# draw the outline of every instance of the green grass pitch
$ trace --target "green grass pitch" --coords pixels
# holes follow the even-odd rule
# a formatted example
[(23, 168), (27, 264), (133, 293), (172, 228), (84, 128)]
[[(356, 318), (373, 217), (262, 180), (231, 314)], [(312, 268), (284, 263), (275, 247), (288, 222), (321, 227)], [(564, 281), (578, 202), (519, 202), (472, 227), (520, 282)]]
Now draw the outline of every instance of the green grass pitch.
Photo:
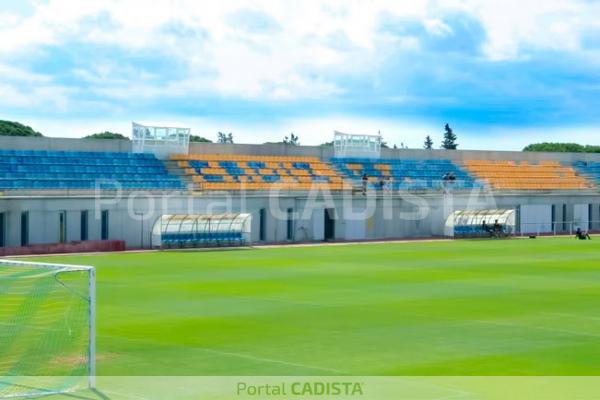
[(177, 251), (35, 258), (44, 261), (95, 265), (97, 269), (97, 321), (98, 375), (537, 375), (600, 375), (600, 240), (584, 242), (567, 237), (531, 240), (489, 240), (347, 245), (191, 252)]

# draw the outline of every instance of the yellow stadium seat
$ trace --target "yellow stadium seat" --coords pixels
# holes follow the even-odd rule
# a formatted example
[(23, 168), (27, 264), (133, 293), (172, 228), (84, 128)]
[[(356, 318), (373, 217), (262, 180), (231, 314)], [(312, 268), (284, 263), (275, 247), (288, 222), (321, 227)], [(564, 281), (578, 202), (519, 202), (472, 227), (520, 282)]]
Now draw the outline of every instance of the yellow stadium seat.
[[(191, 177), (193, 182), (198, 183), (203, 190), (269, 190), (273, 188), (279, 188), (283, 190), (309, 190), (313, 188), (326, 188), (332, 190), (351, 190), (352, 186), (346, 183), (343, 179), (332, 167), (329, 163), (324, 162), (317, 157), (295, 156), (280, 156), (233, 154), (176, 154), (170, 155), (169, 159), (177, 162), (177, 166), (182, 169), (183, 173)], [(244, 174), (235, 178), (228, 173), (226, 169), (221, 167), (220, 161), (234, 161)], [(208, 162), (208, 167), (199, 169), (191, 168), (189, 164), (190, 160), (204, 161)], [(281, 177), (278, 183), (262, 181), (262, 175), (277, 175)], [(204, 179), (204, 175), (223, 176), (223, 182), (208, 182)], [(265, 163), (265, 168), (260, 169), (248, 168), (248, 162), (258, 162)], [(329, 182), (313, 182), (313, 176), (327, 176)], [(309, 169), (299, 168), (294, 168), (294, 163), (309, 163)], [(359, 172), (364, 168), (361, 164), (355, 164), (352, 168)], [(384, 171), (387, 166), (383, 166)]]
[(585, 178), (578, 176), (573, 168), (560, 165), (560, 163), (553, 161), (543, 161), (538, 164), (534, 164), (524, 161), (517, 164), (513, 161), (494, 161), (468, 160), (463, 163), (468, 171), (482, 180), (490, 184), (493, 188), (511, 190), (532, 190), (581, 189), (588, 188), (592, 186)]

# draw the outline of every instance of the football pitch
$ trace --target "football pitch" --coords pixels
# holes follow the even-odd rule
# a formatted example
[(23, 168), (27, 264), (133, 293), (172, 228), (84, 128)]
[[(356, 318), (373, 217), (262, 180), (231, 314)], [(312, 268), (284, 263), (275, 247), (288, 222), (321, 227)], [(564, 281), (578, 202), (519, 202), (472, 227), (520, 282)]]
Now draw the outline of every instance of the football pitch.
[(570, 238), (539, 238), (535, 240), (476, 240), (270, 248), (208, 251), (173, 251), (34, 258), (39, 261), (92, 265), (97, 267), (97, 375), (298, 375), (441, 375), (448, 376), (600, 375), (600, 240), (580, 241)]

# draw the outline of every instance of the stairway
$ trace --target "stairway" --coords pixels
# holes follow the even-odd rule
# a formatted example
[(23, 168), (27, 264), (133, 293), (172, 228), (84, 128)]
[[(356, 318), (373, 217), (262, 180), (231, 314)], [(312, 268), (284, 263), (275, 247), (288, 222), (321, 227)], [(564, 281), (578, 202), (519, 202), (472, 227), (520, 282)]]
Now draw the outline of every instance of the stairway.
[(199, 185), (193, 181), (191, 176), (185, 174), (183, 169), (177, 165), (177, 161), (163, 160), (163, 163), (168, 173), (178, 177), (190, 190), (195, 191), (200, 190)]

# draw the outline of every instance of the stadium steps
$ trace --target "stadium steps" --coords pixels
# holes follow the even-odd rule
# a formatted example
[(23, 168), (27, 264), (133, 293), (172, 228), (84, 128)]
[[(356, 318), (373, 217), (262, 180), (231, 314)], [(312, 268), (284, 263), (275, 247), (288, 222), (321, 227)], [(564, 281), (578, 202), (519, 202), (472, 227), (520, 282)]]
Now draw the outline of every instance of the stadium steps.
[(185, 174), (183, 169), (178, 166), (176, 161), (168, 160), (163, 160), (163, 163), (168, 173), (172, 175), (176, 176), (184, 183), (186, 187), (190, 188), (190, 190), (200, 190), (199, 185), (193, 181), (191, 176)]
[(591, 188), (589, 189), (600, 190), (600, 182), (595, 175), (591, 174), (583, 173), (581, 171), (577, 171), (577, 176), (579, 176), (587, 181), (591, 184)]
[(578, 175), (584, 178), (590, 182), (593, 183), (595, 188), (599, 188), (600, 184), (600, 171), (598, 167), (599, 163), (591, 161), (589, 162), (579, 161), (572, 164), (577, 174)]

